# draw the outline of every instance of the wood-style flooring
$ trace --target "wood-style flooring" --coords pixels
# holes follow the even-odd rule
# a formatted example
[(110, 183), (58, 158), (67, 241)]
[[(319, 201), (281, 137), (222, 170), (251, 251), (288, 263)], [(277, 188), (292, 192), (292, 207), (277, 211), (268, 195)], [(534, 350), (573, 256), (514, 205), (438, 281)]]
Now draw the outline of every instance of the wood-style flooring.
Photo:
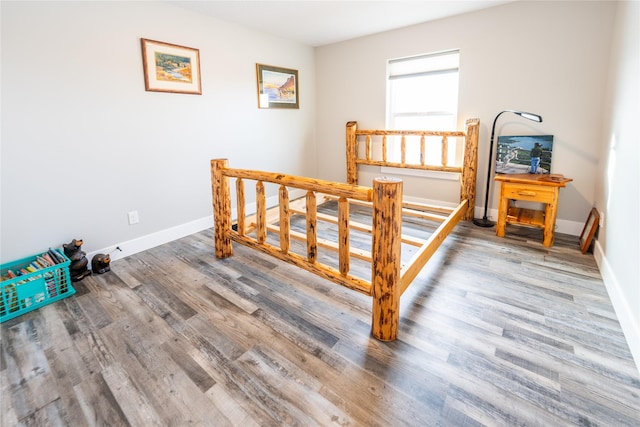
[(220, 261), (214, 255), (211, 229), (111, 263), (111, 271), (76, 282), (76, 295), (2, 324), (0, 367), (0, 425), (5, 426), (395, 426), (640, 426), (640, 377), (593, 258), (579, 252), (577, 237), (557, 235), (554, 247), (544, 248), (541, 231), (508, 226), (506, 238), (496, 238), (494, 229), (479, 228), (470, 223), (460, 223), (401, 299), (400, 339), (384, 343), (370, 337), (371, 299), (236, 244), (234, 256)]

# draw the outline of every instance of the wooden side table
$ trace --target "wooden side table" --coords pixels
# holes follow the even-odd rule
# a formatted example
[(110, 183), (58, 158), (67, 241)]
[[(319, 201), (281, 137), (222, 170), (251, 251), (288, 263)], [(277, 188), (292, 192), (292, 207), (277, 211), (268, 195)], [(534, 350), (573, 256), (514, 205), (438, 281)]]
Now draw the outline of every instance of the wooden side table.
[[(495, 180), (501, 184), (496, 232), (497, 236), (504, 237), (507, 224), (513, 224), (543, 228), (543, 245), (549, 247), (553, 245), (554, 233), (558, 202), (559, 189), (573, 180), (560, 175), (554, 174), (550, 175), (526, 174), (503, 174), (495, 176)], [(545, 207), (543, 211), (510, 206), (510, 200), (519, 200), (533, 202), (544, 203)]]

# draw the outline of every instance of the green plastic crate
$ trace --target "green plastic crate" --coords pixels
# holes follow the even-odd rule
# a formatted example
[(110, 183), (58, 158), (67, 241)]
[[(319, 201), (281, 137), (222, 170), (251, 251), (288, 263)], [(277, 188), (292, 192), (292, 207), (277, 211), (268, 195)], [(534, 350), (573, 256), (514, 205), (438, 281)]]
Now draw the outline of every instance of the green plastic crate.
[[(0, 322), (3, 322), (75, 294), (75, 290), (71, 283), (69, 269), (70, 261), (59, 248), (56, 252), (65, 260), (63, 262), (6, 280), (0, 281)], [(4, 279), (10, 269), (14, 272), (25, 268), (35, 262), (40, 255), (25, 258), (5, 264), (0, 265), (0, 273)]]

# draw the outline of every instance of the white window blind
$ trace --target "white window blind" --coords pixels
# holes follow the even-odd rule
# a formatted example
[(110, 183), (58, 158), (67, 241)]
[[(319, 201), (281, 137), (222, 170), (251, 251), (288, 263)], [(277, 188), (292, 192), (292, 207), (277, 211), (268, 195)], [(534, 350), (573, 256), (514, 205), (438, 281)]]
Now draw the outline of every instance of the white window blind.
[[(459, 61), (459, 50), (448, 51), (403, 58), (388, 60), (387, 127), (391, 129), (456, 130), (457, 122)], [(437, 144), (441, 143), (435, 139), (427, 142), (426, 162), (436, 164), (441, 158)], [(451, 144), (449, 158), (456, 159), (456, 144)], [(399, 144), (393, 144), (393, 158), (399, 158)], [(407, 160), (413, 162), (419, 154), (409, 151)]]

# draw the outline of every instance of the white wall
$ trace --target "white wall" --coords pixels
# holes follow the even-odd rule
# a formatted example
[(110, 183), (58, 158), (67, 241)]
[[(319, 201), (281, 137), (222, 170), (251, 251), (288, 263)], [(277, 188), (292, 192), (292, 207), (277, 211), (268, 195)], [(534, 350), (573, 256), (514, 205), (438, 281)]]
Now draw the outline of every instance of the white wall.
[[(2, 36), (1, 225), (1, 261), (13, 260), (77, 238), (85, 239), (84, 251), (111, 251), (118, 244), (125, 252), (113, 254), (114, 258), (211, 226), (210, 158), (229, 157), (231, 167), (271, 170), (303, 175), (315, 175), (315, 73), (314, 49), (210, 18), (161, 2), (1, 2)], [(203, 96), (144, 91), (140, 37), (197, 48), (200, 52)], [(263, 63), (299, 70), (301, 99), (300, 110), (258, 110), (255, 63)], [(126, 212), (138, 210), (141, 223), (129, 226)]]
[[(522, 119), (512, 114), (501, 115), (496, 134), (554, 134), (553, 171), (575, 179), (561, 192), (558, 216), (559, 231), (578, 234), (595, 199), (596, 174), (601, 144), (604, 86), (606, 77), (615, 2), (540, 2), (520, 1), (489, 9), (322, 47), (316, 50), (318, 99), (317, 110), (318, 172), (323, 179), (345, 180), (344, 125), (349, 120), (357, 120), (362, 128), (385, 127), (386, 63), (388, 59), (457, 48), (461, 50), (459, 114), (460, 128), (466, 118), (479, 117), (481, 121), (477, 201), (478, 213), (483, 206), (490, 130), (495, 115), (503, 109), (518, 109), (543, 115), (544, 122), (540, 124)], [(431, 190), (405, 177), (405, 195), (432, 198)], [(498, 186), (492, 185), (490, 208), (496, 208)], [(367, 179), (379, 173), (374, 171)]]
[(604, 222), (598, 233), (595, 254), (617, 314), (637, 364), (640, 368), (640, 170), (640, 154), (637, 125), (640, 114), (640, 3), (634, 1), (620, 3), (614, 27), (616, 31), (610, 61), (611, 67), (607, 87), (607, 119), (601, 138), (603, 143), (600, 158), (596, 206), (604, 214)]

